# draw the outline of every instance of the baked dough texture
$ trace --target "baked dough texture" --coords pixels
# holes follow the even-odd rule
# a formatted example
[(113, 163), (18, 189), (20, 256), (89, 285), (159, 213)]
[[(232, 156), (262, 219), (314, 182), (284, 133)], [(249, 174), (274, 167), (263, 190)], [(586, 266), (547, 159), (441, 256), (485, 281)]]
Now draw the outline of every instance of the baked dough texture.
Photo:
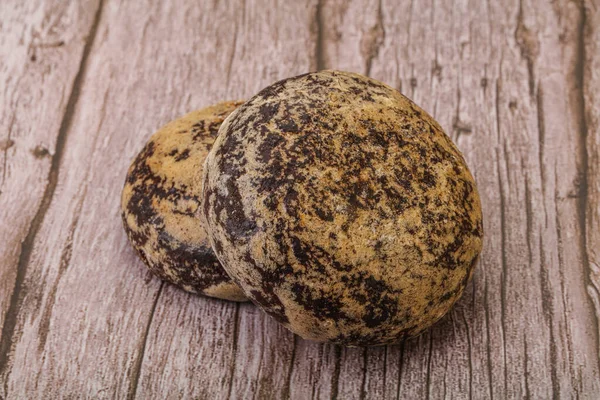
[(228, 300), (243, 301), (248, 300), (240, 289), (224, 271), (209, 245), (207, 235), (200, 217), (201, 193), (201, 175), (204, 161), (218, 133), (218, 129), (226, 117), (243, 102), (223, 102), (188, 114), (169, 123), (154, 134), (133, 162), (128, 172), (122, 195), (121, 205), (124, 228), (132, 245), (146, 265), (159, 277), (187, 291)]
[(391, 344), (420, 333), (446, 314), (462, 293), (471, 276), (482, 245), (482, 213), (476, 185), (461, 153), (432, 117), (397, 91), (380, 82), (357, 74), (329, 70), (299, 76), (278, 82), (266, 88), (231, 114), (222, 125), (204, 168), (203, 209), (212, 246), (228, 273), (252, 301), (286, 327), (303, 338), (352, 346)]

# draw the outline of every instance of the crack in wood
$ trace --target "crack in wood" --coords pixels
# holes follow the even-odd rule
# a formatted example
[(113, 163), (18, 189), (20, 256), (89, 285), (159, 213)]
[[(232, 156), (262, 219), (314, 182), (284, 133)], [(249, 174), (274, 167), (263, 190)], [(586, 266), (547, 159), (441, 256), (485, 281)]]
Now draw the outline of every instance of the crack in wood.
[(493, 400), (494, 396), (493, 394), (492, 365), (492, 356), (490, 334), (490, 328), (489, 305), (487, 275), (484, 268), (484, 308), (485, 314), (486, 336), (487, 366), (488, 378), (489, 392), (490, 400)]
[(286, 383), (283, 391), (284, 397), (285, 398), (290, 398), (291, 396), (291, 383), (293, 370), (295, 362), (296, 356), (297, 341), (298, 339), (296, 335), (293, 335), (293, 342), (292, 353), (290, 359), (290, 365), (288, 373), (287, 372)]
[[(558, 170), (555, 173), (555, 197), (554, 202), (555, 210), (555, 225), (556, 229), (558, 246), (557, 251), (559, 267), (559, 275), (560, 277), (562, 309), (565, 321), (569, 321), (569, 316), (567, 313), (568, 308), (565, 296), (566, 291), (565, 286), (565, 279), (564, 274), (565, 264), (563, 250), (564, 249), (562, 235), (562, 231), (560, 223), (559, 214), (558, 203), (560, 199), (559, 197), (557, 188), (559, 187), (558, 178)], [(573, 369), (573, 352), (572, 347), (573, 339), (571, 335), (569, 324), (565, 324), (565, 334), (567, 337), (566, 343), (569, 360), (569, 371), (572, 377), (576, 375)], [(573, 385), (573, 390), (577, 393), (577, 388)]]
[(502, 267), (501, 276), (501, 317), (502, 337), (503, 355), (504, 377), (504, 389), (507, 394), (507, 377), (508, 375), (507, 366), (506, 337), (505, 338), (506, 328), (506, 313), (505, 309), (506, 299), (506, 283), (508, 268), (508, 263), (506, 253), (506, 223), (505, 206), (506, 202), (504, 193), (503, 182), (500, 167), (500, 157), (498, 149), (496, 152), (496, 163), (498, 179), (498, 183), (500, 202), (501, 247), (501, 263)]
[(536, 100), (537, 115), (538, 133), (538, 155), (539, 167), (542, 190), (542, 194), (545, 194), (546, 180), (545, 172), (543, 167), (544, 165), (544, 149), (546, 133), (544, 118), (544, 106), (543, 89), (541, 85), (538, 85)]
[[(442, 380), (443, 384), (442, 389), (442, 397), (440, 398), (446, 399), (447, 397), (447, 382), (448, 362), (448, 357), (445, 357), (444, 368), (444, 379)], [(451, 318), (453, 326), (453, 331), (455, 327), (454, 319), (451, 315)]]
[(338, 398), (339, 390), (339, 381), (341, 369), (341, 347), (336, 345), (334, 348), (334, 354), (335, 362), (334, 371), (332, 375), (331, 392), (331, 400), (335, 400)]
[(325, 38), (324, 32), (323, 9), (324, 5), (323, 4), (325, 0), (318, 0), (316, 4), (315, 10), (315, 14), (313, 26), (315, 46), (315, 51), (312, 70), (319, 71), (327, 68), (325, 60), (324, 48)]
[(390, 345), (386, 345), (384, 349), (384, 353), (383, 368), (383, 385), (384, 391), (386, 387), (387, 375), (387, 357)]
[[(524, 354), (524, 371), (525, 395), (524, 399), (532, 399), (531, 394), (529, 386), (529, 374), (528, 361), (528, 357), (527, 338), (525, 334), (523, 334)], [(556, 394), (554, 394), (553, 398), (556, 398)]]
[(517, 17), (517, 26), (514, 33), (516, 42), (527, 65), (529, 89), (531, 97), (533, 97), (535, 92), (535, 79), (534, 70), (535, 62), (539, 54), (539, 42), (536, 35), (525, 25), (524, 21), (522, 0), (519, 0), (519, 7)]
[(531, 194), (529, 186), (529, 175), (525, 172), (524, 180), (525, 192), (525, 204), (526, 224), (526, 228), (527, 244), (529, 259), (529, 265), (531, 269), (533, 262), (533, 251), (531, 241), (533, 234), (533, 214)]
[(365, 60), (365, 75), (370, 77), (373, 60), (377, 57), (379, 50), (385, 39), (385, 30), (383, 22), (383, 15), (382, 0), (379, 0), (378, 4), (377, 19), (374, 25), (365, 35), (361, 40), (361, 52)]
[(501, 61), (500, 64), (500, 72), (499, 76), (496, 81), (495, 103), (496, 131), (496, 135), (497, 143), (500, 143), (500, 99), (499, 99), (501, 88)]
[(553, 327), (554, 327), (553, 312), (554, 314), (554, 302), (552, 296), (552, 291), (550, 288), (549, 271), (549, 267), (545, 256), (544, 249), (543, 235), (540, 235), (539, 240), (540, 262), (540, 274), (542, 297), (541, 302), (544, 320), (545, 319), (549, 334), (550, 365), (550, 375), (553, 398), (557, 398), (560, 392), (560, 388), (558, 382), (557, 373), (556, 369), (558, 364), (558, 359), (556, 346)]
[(426, 379), (425, 387), (426, 389), (426, 394), (425, 398), (430, 400), (431, 396), (431, 366), (433, 347), (433, 331), (428, 331), (427, 336), (429, 344), (428, 349)]
[[(226, 71), (226, 85), (229, 89), (230, 84), (232, 69), (236, 53), (237, 47), (239, 25), (240, 24), (236, 23), (234, 29), (233, 38), (233, 42), (231, 48), (231, 55), (228, 61)], [(243, 23), (245, 19), (245, 10), (246, 4), (245, 0), (244, 0), (239, 8), (241, 9), (242, 16), (241, 23)]]
[(132, 367), (129, 379), (129, 387), (127, 395), (127, 400), (132, 400), (136, 398), (139, 382), (141, 372), (151, 326), (153, 321), (159, 299), (163, 289), (165, 282), (161, 281), (152, 305), (144, 333), (141, 339), (141, 345)]
[(360, 394), (359, 399), (363, 400), (366, 396), (366, 384), (367, 376), (368, 354), (368, 348), (365, 347), (363, 350), (363, 364), (362, 369), (363, 375), (360, 390)]
[(473, 371), (472, 350), (472, 346), (471, 342), (472, 340), (471, 335), (466, 316), (464, 308), (462, 311), (462, 315), (466, 333), (468, 355), (469, 369), (469, 399), (473, 399)]
[(15, 342), (14, 337), (19, 311), (26, 293), (25, 278), (35, 242), (53, 198), (58, 181), (58, 175), (67, 137), (72, 123), (75, 108), (80, 96), (80, 87), (86, 71), (88, 61), (101, 17), (104, 0), (100, 0), (83, 50), (79, 68), (75, 76), (65, 112), (59, 129), (48, 175), (47, 182), (41, 202), (29, 226), (27, 234), (21, 245), (21, 251), (18, 259), (17, 272), (14, 288), (11, 295), (0, 337), (0, 376), (4, 378), (5, 385), (3, 390), (7, 391), (10, 357)]
[(239, 332), (239, 315), (240, 303), (236, 303), (235, 305), (234, 322), (234, 326), (232, 340), (232, 358), (229, 369), (230, 377), (228, 387), (229, 387), (226, 399), (231, 399), (233, 384), (233, 379), (235, 374), (235, 370), (237, 353), (237, 348)]
[(78, 203), (74, 214), (74, 218), (69, 228), (66, 241), (62, 251), (56, 278), (48, 295), (48, 299), (41, 317), (39, 331), (38, 353), (42, 354), (46, 344), (49, 331), (50, 321), (53, 307), (55, 302), (58, 286), (71, 261), (73, 246), (74, 234), (79, 222), (81, 211), (85, 197), (85, 193), (87, 190), (87, 185), (84, 189), (81, 199)]
[(14, 113), (9, 124), (7, 138), (0, 143), (0, 148), (4, 153), (3, 163), (2, 176), (2, 181), (0, 184), (1, 189), (4, 185), (6, 177), (8, 151), (15, 143), (11, 138), (13, 127), (16, 120), (16, 113)]
[[(320, 343), (318, 347), (319, 347), (319, 349), (317, 355), (317, 359), (320, 360), (319, 364), (322, 368), (323, 347), (327, 345), (326, 344)], [(315, 399), (315, 392), (317, 387), (318, 386), (313, 384), (311, 388), (311, 399)]]
[[(472, 133), (472, 126), (462, 121), (460, 117), (461, 92), (460, 87), (460, 83), (461, 82), (457, 82), (457, 97), (455, 114), (452, 127), (454, 132), (456, 132), (455, 138), (453, 138), (456, 143), (460, 143), (460, 138), (462, 134), (468, 134)], [(456, 80), (458, 81), (458, 76)], [(436, 103), (437, 106), (437, 100)]]
[(403, 360), (404, 356), (405, 344), (403, 341), (400, 345), (400, 352), (398, 362), (398, 383), (396, 400), (399, 400), (401, 395), (402, 376), (403, 368)]

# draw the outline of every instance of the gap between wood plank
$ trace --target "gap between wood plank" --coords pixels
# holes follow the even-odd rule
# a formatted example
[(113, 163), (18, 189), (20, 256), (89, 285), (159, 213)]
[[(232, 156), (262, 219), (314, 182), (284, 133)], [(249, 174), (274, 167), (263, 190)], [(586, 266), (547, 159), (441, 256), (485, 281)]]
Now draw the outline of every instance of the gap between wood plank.
[(315, 42), (315, 64), (314, 69), (318, 71), (326, 69), (324, 57), (324, 34), (322, 10), (324, 0), (318, 0), (316, 5), (315, 16), (316, 35)]
[(401, 390), (403, 366), (403, 360), (404, 354), (405, 344), (403, 341), (400, 345), (400, 352), (398, 364), (398, 383), (396, 400), (400, 400), (401, 396)]
[(228, 393), (226, 398), (229, 400), (231, 397), (233, 385), (233, 380), (235, 373), (235, 369), (237, 353), (237, 346), (239, 331), (239, 315), (240, 303), (237, 301), (234, 316), (234, 325), (232, 347), (233, 351), (232, 354), (232, 358), (230, 368), (229, 367), (230, 373), (229, 386)]
[(427, 371), (425, 387), (426, 391), (426, 399), (430, 399), (431, 397), (431, 364), (433, 348), (432, 331), (429, 331), (427, 336), (429, 341), (427, 361), (427, 367), (426, 369)]
[[(79, 68), (75, 76), (65, 112), (59, 130), (48, 176), (47, 183), (40, 205), (29, 227), (28, 232), (21, 246), (21, 252), (19, 256), (15, 284), (10, 300), (0, 338), (0, 376), (8, 376), (10, 352), (13, 346), (13, 337), (19, 312), (24, 295), (22, 291), (27, 270), (37, 235), (40, 230), (56, 189), (61, 161), (64, 153), (65, 145), (72, 123), (75, 107), (79, 99), (81, 84), (86, 70), (91, 49), (94, 42), (101, 17), (104, 0), (100, 0), (83, 50)], [(5, 379), (4, 388), (5, 394), (7, 391), (8, 379)]]
[(339, 380), (341, 368), (341, 346), (334, 345), (334, 351), (335, 361), (334, 370), (332, 378), (331, 391), (331, 399), (334, 400), (338, 398), (339, 390)]
[(362, 383), (361, 381), (360, 395), (359, 399), (364, 400), (366, 396), (366, 380), (367, 376), (368, 356), (368, 347), (363, 348), (363, 369), (362, 367), (363, 374)]
[(135, 399), (138, 387), (139, 379), (145, 353), (149, 333), (155, 313), (158, 301), (162, 292), (165, 282), (161, 280), (155, 299), (154, 299), (146, 327), (143, 335), (141, 347), (135, 360), (132, 370), (127, 398), (129, 400)]

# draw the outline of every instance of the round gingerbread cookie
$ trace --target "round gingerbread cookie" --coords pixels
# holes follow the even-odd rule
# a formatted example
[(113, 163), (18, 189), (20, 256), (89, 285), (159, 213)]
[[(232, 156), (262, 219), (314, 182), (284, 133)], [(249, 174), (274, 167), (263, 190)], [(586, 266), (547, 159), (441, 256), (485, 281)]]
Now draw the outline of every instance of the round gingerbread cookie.
[(482, 211), (475, 183), (460, 152), (431, 116), (397, 91), (380, 82), (357, 74), (334, 71), (321, 71), (283, 80), (266, 88), (230, 115), (223, 125), (205, 166), (203, 212), (207, 220), (210, 242), (233, 280), (240, 285), (249, 298), (286, 327), (304, 338), (353, 346), (389, 344), (419, 334), (444, 315), (461, 295), (471, 275), (482, 246)]
[(225, 118), (243, 102), (223, 102), (188, 114), (171, 122), (155, 133), (135, 159), (129, 169), (123, 191), (121, 204), (124, 227), (130, 242), (150, 270), (163, 279), (187, 291), (228, 300), (243, 301), (248, 300), (238, 286), (233, 283), (218, 261), (208, 242), (207, 234), (198, 212), (201, 204), (201, 172), (207, 155)]

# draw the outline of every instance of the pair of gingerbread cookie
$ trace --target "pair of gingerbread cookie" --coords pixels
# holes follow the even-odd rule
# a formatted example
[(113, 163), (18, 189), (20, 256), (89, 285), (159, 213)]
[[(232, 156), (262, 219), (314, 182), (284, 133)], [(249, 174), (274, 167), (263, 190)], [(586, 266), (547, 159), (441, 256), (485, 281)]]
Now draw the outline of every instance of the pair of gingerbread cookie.
[(160, 277), (189, 291), (236, 301), (249, 299), (286, 327), (304, 338), (348, 345), (376, 345), (393, 343), (422, 332), (445, 314), (464, 291), (482, 246), (482, 212), (475, 183), (460, 152), (439, 126), (425, 111), (385, 84), (357, 74), (334, 71), (321, 71), (284, 80), (267, 87), (247, 102), (225, 102), (187, 115), (165, 126), (154, 135), (130, 167), (122, 198), (123, 218), (128, 237), (148, 267)]

